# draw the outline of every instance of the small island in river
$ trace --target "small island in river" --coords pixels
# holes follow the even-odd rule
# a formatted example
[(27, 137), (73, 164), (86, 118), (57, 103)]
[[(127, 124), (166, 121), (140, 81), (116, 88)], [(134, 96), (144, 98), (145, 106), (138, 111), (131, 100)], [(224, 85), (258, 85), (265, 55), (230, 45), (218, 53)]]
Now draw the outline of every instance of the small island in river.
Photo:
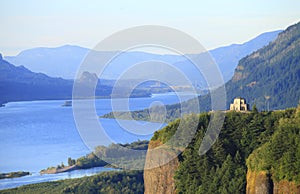
[(16, 178), (25, 176), (30, 175), (30, 172), (19, 171), (17, 172), (1, 173), (0, 174), (0, 179), (11, 178)]

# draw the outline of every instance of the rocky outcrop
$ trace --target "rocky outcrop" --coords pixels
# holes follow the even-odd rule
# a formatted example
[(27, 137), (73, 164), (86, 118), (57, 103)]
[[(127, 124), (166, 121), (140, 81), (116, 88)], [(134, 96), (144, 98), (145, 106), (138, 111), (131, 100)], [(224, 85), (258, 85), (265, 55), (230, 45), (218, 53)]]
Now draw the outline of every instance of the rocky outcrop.
[(277, 182), (273, 182), (270, 175), (264, 171), (256, 172), (254, 172), (250, 170), (248, 170), (247, 175), (247, 182), (246, 193), (249, 194), (300, 194), (300, 185), (298, 185), (293, 182), (291, 182), (284, 180)]
[(247, 180), (246, 193), (249, 194), (271, 194), (273, 189), (273, 185), (269, 175), (264, 171), (258, 172), (254, 172), (250, 170), (248, 170), (247, 175)]
[(274, 187), (273, 194), (300, 194), (300, 185), (297, 185), (293, 182), (285, 181), (281, 181), (277, 183), (274, 183)]
[(177, 152), (164, 146), (161, 146), (161, 143), (158, 141), (151, 141), (149, 144), (148, 152), (147, 152), (145, 168), (144, 173), (144, 178), (145, 194), (171, 194), (175, 193), (175, 183), (174, 178), (175, 172), (179, 165), (179, 161), (177, 157)]

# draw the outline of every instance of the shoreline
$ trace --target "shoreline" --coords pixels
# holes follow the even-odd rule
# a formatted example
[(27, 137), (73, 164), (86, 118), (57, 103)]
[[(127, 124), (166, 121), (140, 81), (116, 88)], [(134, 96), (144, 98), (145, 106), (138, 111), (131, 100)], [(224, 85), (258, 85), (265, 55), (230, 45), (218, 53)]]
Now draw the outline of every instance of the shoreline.
[(79, 179), (83, 177), (87, 177), (97, 175), (103, 173), (103, 172), (118, 171), (119, 169), (99, 167), (92, 167), (94, 168), (86, 169), (78, 169), (73, 171), (69, 171), (64, 173), (48, 174), (41, 174), (38, 172), (32, 172), (32, 174), (23, 177), (19, 177), (12, 179), (0, 179), (0, 194), (2, 190), (12, 189), (21, 187), (25, 185), (33, 185), (41, 183), (49, 183), (49, 182), (65, 180), (70, 179)]
[(60, 173), (73, 171), (79, 169), (76, 165), (71, 165), (73, 166), (66, 166), (61, 168), (57, 168), (53, 167), (54, 168), (45, 169), (41, 170), (40, 173), (41, 175), (46, 174), (56, 174)]
[(17, 171), (17, 172), (1, 173), (0, 174), (0, 180), (3, 179), (9, 179), (22, 177), (32, 174), (29, 172), (21, 171)]

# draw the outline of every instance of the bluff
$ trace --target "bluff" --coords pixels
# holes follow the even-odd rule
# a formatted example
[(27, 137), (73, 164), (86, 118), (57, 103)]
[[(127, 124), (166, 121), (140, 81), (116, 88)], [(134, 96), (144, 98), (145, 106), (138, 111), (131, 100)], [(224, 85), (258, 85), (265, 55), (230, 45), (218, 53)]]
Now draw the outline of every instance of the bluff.
[(284, 193), (286, 194), (290, 193), (292, 194), (296, 193), (300, 193), (300, 185), (298, 185), (294, 182), (286, 181), (287, 180), (282, 180), (278, 182), (273, 182), (271, 175), (264, 171), (257, 172), (249, 170), (248, 169), (247, 176), (247, 184), (246, 193), (249, 194), (280, 194)]
[[(144, 182), (145, 194), (162, 193), (175, 194), (175, 182), (174, 180), (175, 172), (179, 165), (179, 161), (174, 152), (167, 150), (162, 149), (158, 151), (158, 150), (153, 151), (157, 146), (162, 145), (162, 142), (158, 140), (156, 141), (154, 140), (149, 143), (148, 151), (146, 159), (144, 174)], [(165, 163), (164, 159), (170, 157), (175, 158), (170, 161)]]
[(294, 115), (290, 118), (280, 118), (277, 129), (271, 137), (269, 141), (253, 151), (247, 159), (247, 165), (248, 169), (247, 176), (247, 194), (266, 193), (300, 193), (300, 148), (300, 107), (299, 105)]
[[(166, 156), (178, 153), (176, 157), (163, 165), (153, 168), (144, 170), (144, 175), (145, 193), (238, 193), (258, 194), (265, 193), (298, 193), (300, 186), (300, 145), (300, 105), (299, 107), (280, 111), (266, 112), (259, 112), (253, 111), (249, 113), (227, 112), (225, 116), (225, 120), (218, 139), (208, 152), (204, 155), (199, 155), (199, 149), (210, 120), (210, 113), (204, 113), (199, 115), (197, 119), (191, 119), (192, 116), (185, 118), (191, 122), (184, 122), (183, 126), (188, 132), (192, 122), (198, 121), (198, 126), (193, 138), (187, 147), (180, 154), (171, 146), (172, 149), (166, 149), (160, 153), (152, 154), (153, 150), (148, 150), (146, 161), (146, 167), (153, 166), (164, 160)], [(163, 129), (155, 133), (150, 142), (149, 148), (168, 146), (168, 142), (177, 131), (180, 120), (176, 120)], [(186, 137), (185, 131), (181, 131), (180, 137)]]

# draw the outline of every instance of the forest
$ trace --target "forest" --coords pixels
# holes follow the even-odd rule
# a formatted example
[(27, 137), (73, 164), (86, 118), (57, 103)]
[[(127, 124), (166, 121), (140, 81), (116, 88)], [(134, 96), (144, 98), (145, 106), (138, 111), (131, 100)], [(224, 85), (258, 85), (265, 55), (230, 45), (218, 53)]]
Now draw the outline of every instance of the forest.
[[(177, 193), (246, 193), (246, 174), (248, 169), (256, 171), (267, 170), (270, 176), (275, 183), (281, 180), (293, 181), (299, 184), (300, 178), (299, 166), (300, 156), (299, 151), (300, 115), (300, 106), (296, 109), (288, 109), (284, 111), (262, 112), (253, 111), (249, 113), (230, 112), (226, 114), (224, 125), (217, 141), (205, 155), (199, 155), (199, 149), (205, 130), (198, 130), (195, 137), (179, 158), (180, 158), (180, 164), (175, 176)], [(199, 123), (198, 129), (202, 129), (207, 127), (207, 115), (203, 114), (200, 119), (206, 121)], [(164, 134), (159, 134), (159, 136), (164, 136)]]

